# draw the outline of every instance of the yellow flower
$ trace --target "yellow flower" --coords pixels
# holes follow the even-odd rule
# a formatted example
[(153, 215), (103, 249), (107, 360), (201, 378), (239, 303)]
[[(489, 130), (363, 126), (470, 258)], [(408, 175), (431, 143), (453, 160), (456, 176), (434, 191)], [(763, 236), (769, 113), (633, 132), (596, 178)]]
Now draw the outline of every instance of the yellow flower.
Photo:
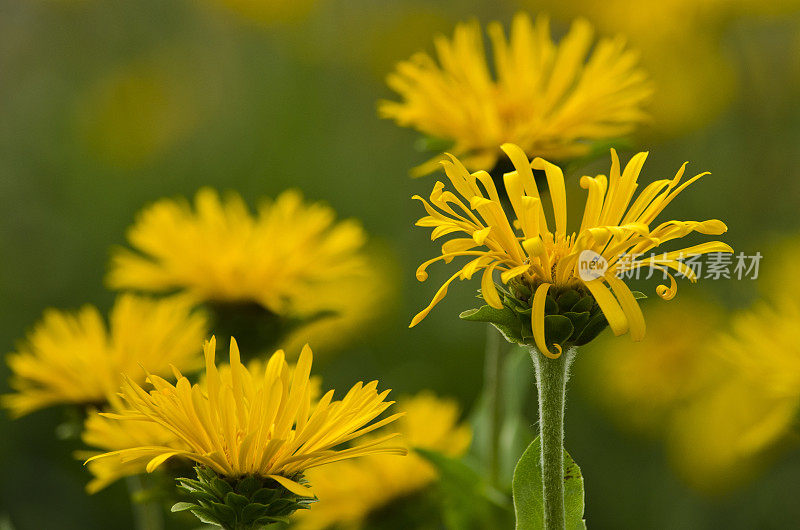
[(232, 193), (222, 201), (214, 190), (203, 188), (196, 194), (194, 211), (186, 200), (162, 199), (144, 210), (128, 233), (128, 239), (137, 252), (119, 248), (113, 255), (108, 281), (111, 288), (159, 292), (181, 290), (196, 302), (212, 302), (257, 303), (276, 314), (284, 316), (306, 316), (337, 309), (336, 305), (320, 302), (318, 291), (334, 288), (339, 282), (361, 277), (369, 272), (368, 263), (363, 251), (366, 235), (360, 225), (351, 220), (336, 222), (334, 210), (322, 204), (304, 204), (298, 191), (286, 191), (273, 202), (264, 201), (254, 217), (240, 196)]
[[(341, 462), (312, 471), (308, 476), (320, 501), (310, 510), (299, 512), (297, 516), (297, 528), (304, 530), (319, 530), (332, 527), (339, 528), (361, 527), (370, 514), (391, 503), (423, 489), (437, 480), (437, 472), (429, 462), (412, 451), (406, 458), (383, 455), (370, 456), (357, 461)], [(465, 453), (471, 440), (471, 431), (467, 425), (458, 423), (459, 409), (454, 401), (438, 398), (427, 391), (402, 401), (397, 406), (407, 414), (396, 424), (408, 449), (421, 448), (439, 452), (452, 457), (459, 457)]]
[(145, 375), (143, 368), (154, 374), (169, 374), (171, 364), (186, 371), (201, 367), (200, 346), (206, 335), (207, 321), (203, 315), (192, 311), (186, 302), (171, 298), (157, 300), (125, 294), (118, 297), (111, 311), (108, 327), (96, 308), (88, 305), (76, 313), (53, 310), (46, 311), (42, 319), (19, 346), (16, 352), (6, 357), (13, 374), (10, 384), (16, 393), (2, 396), (2, 403), (15, 416), (22, 416), (35, 410), (58, 404), (102, 404), (119, 389), (123, 373), (137, 381), (144, 381)]
[[(191, 450), (189, 446), (163, 425), (147, 421), (119, 421), (95, 412), (89, 414), (84, 422), (84, 429), (81, 436), (86, 445), (104, 451), (80, 451), (75, 455), (82, 460), (105, 452), (147, 446), (166, 446), (180, 450)], [(87, 486), (88, 493), (93, 494), (121, 478), (145, 473), (147, 459), (127, 459), (117, 456), (92, 461), (87, 466), (94, 479)], [(246, 365), (251, 377), (258, 377), (263, 374), (266, 366), (260, 359), (253, 359)], [(110, 406), (104, 411), (120, 415), (125, 409), (124, 402), (117, 396), (110, 398)], [(311, 398), (314, 403), (319, 399), (321, 383), (320, 377), (310, 377)], [(230, 365), (218, 366), (219, 377), (223, 384), (232, 385)], [(200, 386), (205, 388), (206, 378), (200, 380)], [(295, 367), (290, 366), (290, 377)]]
[[(111, 419), (93, 411), (86, 418), (81, 438), (86, 445), (106, 451), (114, 451), (143, 446), (168, 446), (175, 449), (184, 450), (189, 448), (168, 429), (159, 424), (145, 421), (136, 421), (122, 422)], [(86, 486), (87, 493), (94, 494), (121, 478), (144, 473), (146, 462), (139, 460), (127, 460), (119, 456), (91, 461), (87, 466), (93, 478)], [(106, 412), (121, 413), (124, 409), (124, 405), (116, 395)], [(75, 454), (79, 459), (86, 459), (101, 453), (95, 451), (81, 451)]]
[[(671, 414), (704, 391), (719, 377), (719, 361), (712, 356), (699, 354), (708, 336), (716, 334), (720, 326), (721, 312), (717, 306), (687, 297), (673, 303), (653, 307), (648, 317), (648, 335), (641, 343), (602, 340), (582, 355), (583, 359), (579, 369), (585, 376), (586, 387), (591, 393), (592, 401), (600, 403), (621, 426), (644, 434), (658, 436), (663, 434)], [(681, 321), (680, 333), (675, 333), (675, 324)]]
[[(454, 142), (452, 152), (470, 169), (492, 167), (500, 155), (497, 147), (505, 142), (516, 143), (529, 155), (558, 159), (585, 155), (596, 141), (617, 138), (627, 134), (647, 116), (641, 109), (653, 92), (646, 75), (638, 66), (637, 54), (626, 49), (623, 38), (601, 39), (590, 53), (593, 43), (593, 29), (585, 20), (577, 20), (565, 38), (557, 45), (551, 40), (549, 20), (542, 15), (533, 23), (527, 14), (519, 13), (514, 18), (510, 38), (506, 38), (501, 25), (496, 22), (489, 25), (488, 32), (493, 45), (495, 78), (487, 64), (480, 25), (476, 22), (458, 24), (452, 42), (441, 35), (435, 42), (439, 63), (426, 54), (420, 53), (401, 63), (386, 82), (401, 96), (402, 102), (382, 101), (379, 108), (381, 116), (395, 120), (399, 125), (413, 127), (425, 135)], [(436, 168), (432, 161), (414, 170), (417, 175), (429, 173)]]
[(335, 448), (397, 419), (399, 414), (371, 423), (393, 403), (384, 401), (389, 391), (377, 392), (377, 380), (368, 384), (357, 383), (341, 401), (332, 401), (334, 391), (329, 391), (312, 407), (312, 386), (309, 381), (313, 352), (307, 347), (303, 349), (294, 372), (291, 376), (282, 351), (276, 352), (270, 359), (263, 373), (254, 376), (241, 364), (238, 347), (232, 338), (230, 348), (230, 381), (222, 378), (215, 364), (216, 339), (212, 337), (205, 345), (205, 389), (175, 371), (177, 381), (174, 385), (153, 374), (147, 379), (156, 388), (148, 393), (127, 376), (121, 394), (129, 408), (119, 414), (106, 414), (107, 417), (123, 421), (144, 421), (158, 424), (172, 432), (189, 449), (180, 449), (170, 446), (143, 446), (124, 449), (93, 457), (89, 462), (111, 457), (147, 461), (146, 471), (151, 472), (172, 457), (183, 457), (194, 461), (225, 477), (236, 478), (251, 476), (273, 479), (296, 495), (311, 496), (310, 490), (296, 481), (305, 470), (335, 461), (377, 453), (405, 454), (405, 449), (384, 444), (397, 435), (389, 434), (348, 449)]
[[(718, 236), (728, 229), (720, 220), (694, 221), (667, 221), (650, 228), (656, 218), (669, 203), (688, 186), (706, 174), (699, 174), (681, 184), (686, 164), (680, 168), (673, 179), (658, 180), (648, 185), (631, 204), (640, 171), (648, 153), (635, 154), (622, 171), (616, 152), (612, 149), (610, 176), (582, 177), (579, 184), (589, 192), (579, 231), (568, 233), (567, 198), (563, 173), (558, 167), (540, 158), (530, 162), (521, 147), (506, 143), (502, 147), (516, 169), (504, 175), (505, 186), (515, 215), (513, 223), (509, 221), (491, 177), (485, 170), (470, 174), (457, 158), (442, 162), (449, 180), (465, 202), (437, 182), (428, 201), (416, 196), (424, 205), (428, 215), (418, 221), (416, 225), (433, 228), (432, 239), (463, 232), (467, 237), (451, 239), (442, 245), (441, 255), (423, 263), (417, 270), (417, 280), (425, 281), (427, 267), (438, 260), (448, 262), (457, 257), (471, 257), (470, 261), (447, 280), (427, 307), (413, 318), (411, 326), (418, 324), (446, 294), (449, 284), (457, 279), (466, 280), (482, 269), (481, 293), (484, 300), (494, 309), (503, 309), (504, 305), (493, 279), (494, 271), (501, 272), (500, 278), (517, 292), (526, 291), (524, 302), (531, 310), (530, 324), (535, 344), (544, 355), (556, 358), (563, 348), (556, 343), (556, 354), (551, 353), (545, 340), (545, 311), (549, 289), (554, 297), (567, 290), (590, 293), (616, 336), (630, 331), (633, 340), (641, 340), (645, 334), (645, 321), (637, 301), (618, 273), (650, 266), (663, 271), (673, 269), (695, 282), (697, 275), (681, 259), (712, 252), (733, 252), (729, 246), (720, 242), (709, 242), (670, 252), (648, 259), (641, 256), (661, 244), (696, 232)], [(553, 207), (554, 223), (547, 220), (533, 170), (545, 172)], [(587, 255), (607, 267), (593, 276), (581, 275), (581, 266), (586, 264)], [(672, 299), (678, 290), (673, 276), (669, 274), (670, 286), (659, 285), (656, 291), (663, 299)]]

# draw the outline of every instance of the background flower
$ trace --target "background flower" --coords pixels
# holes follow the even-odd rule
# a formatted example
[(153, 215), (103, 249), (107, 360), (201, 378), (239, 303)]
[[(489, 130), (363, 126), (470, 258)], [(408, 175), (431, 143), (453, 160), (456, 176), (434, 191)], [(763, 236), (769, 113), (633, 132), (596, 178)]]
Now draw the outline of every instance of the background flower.
[[(308, 476), (320, 501), (312, 510), (298, 514), (298, 528), (310, 530), (340, 527), (351, 528), (368, 527), (368, 520), (373, 513), (414, 496), (437, 480), (437, 470), (425, 459), (412, 451), (416, 448), (436, 451), (451, 457), (460, 457), (467, 451), (471, 437), (471, 431), (467, 425), (459, 423), (459, 408), (455, 402), (437, 397), (429, 392), (422, 392), (412, 397), (401, 399), (397, 407), (406, 413), (392, 428), (401, 433), (403, 443), (411, 452), (404, 458), (388, 455), (374, 455), (355, 461), (340, 462), (311, 471)], [(408, 505), (408, 510), (423, 513), (422, 502), (416, 503), (412, 500)], [(414, 519), (415, 514), (408, 514), (407, 518)]]
[(7, 361), (14, 374), (11, 384), (16, 393), (3, 395), (3, 404), (17, 417), (38, 409), (57, 404), (103, 404), (118, 391), (124, 374), (133, 380), (143, 382), (147, 370), (154, 374), (169, 374), (172, 366), (188, 371), (200, 368), (202, 361), (200, 346), (205, 336), (208, 321), (201, 313), (193, 312), (191, 306), (182, 300), (169, 298), (158, 300), (125, 294), (119, 296), (110, 313), (107, 326), (96, 307), (86, 305), (77, 314), (50, 309), (14, 353), (8, 356)]

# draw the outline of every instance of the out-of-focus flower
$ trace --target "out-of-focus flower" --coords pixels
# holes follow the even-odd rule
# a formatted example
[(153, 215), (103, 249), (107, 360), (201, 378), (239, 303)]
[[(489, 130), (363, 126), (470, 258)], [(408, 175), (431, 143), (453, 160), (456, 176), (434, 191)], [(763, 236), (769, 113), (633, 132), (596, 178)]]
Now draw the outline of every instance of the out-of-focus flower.
[(118, 391), (124, 374), (135, 381), (144, 382), (146, 370), (154, 374), (169, 374), (172, 366), (189, 371), (199, 368), (203, 364), (199, 349), (207, 333), (207, 319), (202, 313), (192, 312), (190, 304), (176, 298), (152, 299), (124, 293), (118, 297), (111, 311), (107, 326), (96, 308), (88, 305), (75, 313), (49, 309), (27, 337), (6, 360), (13, 373), (10, 383), (15, 393), (2, 396), (2, 403), (16, 417), (56, 404), (102, 404)]
[[(386, 292), (376, 275), (372, 261), (364, 247), (367, 237), (362, 227), (353, 220), (336, 221), (334, 210), (320, 203), (306, 204), (298, 191), (285, 191), (273, 201), (263, 201), (254, 216), (239, 195), (231, 194), (222, 200), (214, 190), (202, 189), (196, 195), (194, 208), (185, 200), (162, 199), (144, 210), (128, 233), (128, 239), (135, 250), (120, 248), (115, 251), (107, 281), (112, 288), (157, 292), (180, 291), (196, 303), (257, 305), (284, 319), (312, 320), (321, 316), (328, 317), (339, 327), (339, 340), (344, 338), (343, 330), (356, 328), (380, 311), (369, 311), (383, 302), (380, 296)], [(352, 305), (357, 299), (358, 309)]]
[(273, 480), (294, 494), (311, 497), (310, 490), (299, 483), (306, 469), (341, 460), (377, 453), (404, 454), (404, 448), (385, 444), (397, 434), (390, 433), (346, 449), (339, 448), (344, 444), (396, 420), (401, 413), (374, 422), (393, 402), (384, 401), (389, 391), (377, 392), (377, 381), (367, 384), (357, 383), (341, 401), (333, 401), (333, 390), (328, 392), (312, 407), (312, 385), (309, 379), (312, 360), (311, 348), (304, 348), (292, 375), (281, 350), (272, 355), (263, 373), (253, 375), (242, 365), (235, 340), (231, 339), (230, 354), (230, 380), (221, 377), (215, 363), (216, 340), (212, 338), (205, 346), (205, 388), (192, 383), (176, 370), (177, 381), (174, 385), (155, 375), (150, 375), (147, 380), (156, 388), (148, 392), (127, 376), (121, 392), (127, 408), (118, 414), (106, 413), (106, 417), (116, 420), (155, 423), (171, 431), (188, 449), (178, 449), (169, 445), (152, 445), (132, 447), (95, 456), (89, 462), (120, 457), (124, 460), (147, 462), (146, 469), (150, 473), (173, 456), (187, 458), (226, 478), (235, 479), (251, 476)]
[[(81, 438), (86, 445), (104, 451), (113, 451), (144, 446), (168, 446), (180, 450), (188, 450), (188, 446), (180, 441), (170, 430), (156, 423), (141, 421), (119, 422), (92, 411), (86, 418)], [(93, 478), (86, 486), (87, 493), (93, 494), (124, 477), (145, 473), (145, 462), (130, 460), (118, 456), (90, 462), (87, 466)], [(104, 411), (114, 413), (121, 413), (125, 407), (117, 396), (110, 400), (112, 405)], [(75, 455), (83, 460), (101, 453), (87, 450), (79, 452)]]
[(755, 0), (711, 0), (699, 2), (690, 0), (666, 0), (650, 4), (643, 10), (641, 3), (634, 0), (611, 0), (604, 2), (589, 0), (576, 0), (568, 2), (536, 0), (522, 3), (532, 9), (548, 9), (558, 20), (567, 21), (576, 16), (584, 16), (602, 32), (622, 34), (641, 54), (641, 62), (657, 88), (648, 111), (652, 115), (651, 132), (660, 135), (677, 135), (705, 125), (726, 109), (733, 100), (738, 90), (738, 81), (735, 66), (724, 48), (724, 32), (737, 17), (785, 13), (797, 8), (800, 4), (795, 0), (783, 2), (766, 2)]
[[(641, 340), (645, 334), (645, 320), (634, 295), (617, 273), (647, 267), (659, 269), (669, 276), (671, 286), (659, 285), (655, 292), (667, 301), (676, 295), (676, 281), (666, 270), (673, 269), (695, 282), (697, 276), (681, 259), (713, 252), (733, 252), (727, 244), (715, 241), (665, 253), (651, 260), (642, 256), (663, 243), (682, 238), (693, 232), (712, 235), (723, 234), (728, 228), (720, 220), (694, 221), (667, 221), (650, 228), (656, 218), (679, 193), (707, 173), (699, 174), (681, 184), (686, 164), (681, 167), (673, 179), (658, 180), (647, 186), (631, 204), (646, 153), (635, 154), (622, 171), (616, 152), (611, 150), (612, 162), (609, 176), (583, 177), (579, 184), (589, 192), (579, 231), (568, 235), (565, 181), (560, 168), (540, 158), (529, 161), (522, 148), (505, 143), (502, 147), (512, 161), (515, 171), (504, 174), (505, 186), (516, 218), (509, 221), (491, 177), (485, 170), (470, 174), (456, 157), (442, 163), (453, 186), (467, 204), (437, 181), (430, 196), (430, 203), (418, 196), (428, 214), (417, 222), (418, 226), (433, 227), (432, 239), (460, 232), (468, 236), (451, 239), (442, 245), (441, 255), (423, 263), (417, 270), (417, 280), (425, 281), (427, 266), (438, 261), (450, 262), (457, 257), (469, 257), (470, 261), (447, 280), (427, 307), (414, 317), (410, 326), (418, 324), (446, 294), (449, 284), (457, 279), (466, 280), (482, 269), (481, 296), (492, 308), (520, 317), (521, 335), (530, 338), (545, 356), (558, 357), (563, 347), (555, 342), (556, 354), (549, 352), (554, 342), (545, 339), (545, 316), (559, 308), (563, 314), (564, 326), (569, 325), (562, 342), (581, 345), (594, 337), (580, 337), (592, 331), (590, 309), (599, 307), (598, 318), (606, 321), (616, 336), (630, 331), (633, 340)], [(532, 170), (544, 171), (548, 182), (555, 223), (549, 225)], [(509, 290), (499, 293), (492, 276), (496, 270)], [(597, 267), (588, 274), (583, 269), (589, 260)]]
[(104, 162), (114, 166), (137, 167), (162, 154), (187, 137), (196, 126), (209, 104), (204, 98), (208, 96), (199, 92), (190, 73), (180, 67), (181, 59), (175, 55), (164, 53), (151, 57), (143, 58), (122, 66), (96, 81), (80, 102), (76, 116), (79, 131), (89, 151)]
[[(664, 434), (672, 414), (718, 378), (718, 361), (711, 356), (699, 353), (699, 345), (718, 331), (721, 319), (720, 308), (712, 304), (689, 298), (669, 304), (659, 304), (648, 311), (648, 335), (641, 343), (601, 340), (589, 351), (582, 353), (583, 359), (578, 368), (587, 376), (583, 378), (593, 401), (600, 403), (621, 426), (639, 433), (656, 436)], [(681, 322), (680, 334), (675, 332), (675, 322)]]
[[(311, 510), (298, 513), (297, 527), (304, 530), (320, 530), (328, 528), (361, 528), (370, 515), (395, 502), (422, 490), (437, 480), (437, 472), (429, 462), (412, 451), (406, 458), (384, 455), (369, 456), (357, 461), (341, 462), (311, 471), (308, 476), (320, 500)], [(451, 457), (459, 457), (465, 453), (471, 440), (471, 431), (467, 425), (458, 423), (459, 409), (455, 402), (439, 398), (428, 392), (423, 392), (413, 397), (401, 400), (397, 406), (407, 414), (397, 422), (396, 427), (409, 450), (418, 448), (440, 452)]]
[[(557, 45), (551, 39), (548, 19), (540, 16), (534, 24), (526, 14), (516, 15), (508, 40), (499, 23), (490, 24), (488, 32), (493, 44), (496, 79), (492, 75), (486, 59), (480, 27), (477, 22), (457, 25), (452, 42), (443, 36), (435, 40), (439, 63), (423, 52), (400, 64), (386, 81), (402, 98), (401, 102), (382, 101), (379, 108), (381, 116), (395, 120), (399, 125), (413, 127), (427, 136), (453, 142), (452, 152), (470, 169), (491, 168), (500, 156), (499, 146), (506, 142), (518, 144), (527, 155), (560, 160), (587, 154), (595, 142), (627, 135), (645, 116), (642, 107), (651, 94), (651, 87), (644, 72), (639, 68), (636, 53), (626, 49), (622, 38), (600, 40), (592, 53), (593, 29), (584, 19), (576, 21), (568, 35)], [(414, 171), (418, 174), (425, 174), (437, 168), (438, 158)]]

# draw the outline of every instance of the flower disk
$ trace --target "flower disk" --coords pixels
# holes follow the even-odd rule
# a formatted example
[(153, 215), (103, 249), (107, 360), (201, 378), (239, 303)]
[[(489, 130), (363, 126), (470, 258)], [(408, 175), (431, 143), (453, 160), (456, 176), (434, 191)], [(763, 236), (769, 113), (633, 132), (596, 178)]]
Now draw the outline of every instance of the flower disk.
[(223, 201), (214, 190), (203, 188), (196, 194), (194, 210), (185, 200), (162, 199), (144, 210), (128, 233), (128, 239), (137, 252), (118, 248), (112, 259), (108, 282), (112, 288), (157, 292), (181, 290), (197, 302), (257, 303), (280, 316), (306, 316), (328, 311), (339, 311), (339, 306), (321, 305), (317, 295), (321, 289), (326, 292), (340, 283), (368, 273), (368, 263), (362, 251), (367, 236), (355, 221), (336, 221), (333, 210), (321, 204), (306, 205), (297, 191), (286, 191), (273, 202), (263, 202), (254, 217), (239, 195), (230, 194)]
[[(631, 132), (646, 116), (641, 107), (649, 100), (652, 90), (646, 75), (638, 66), (638, 56), (626, 48), (623, 38), (602, 39), (593, 47), (593, 29), (586, 20), (577, 20), (560, 44), (552, 42), (548, 18), (541, 16), (533, 23), (525, 13), (515, 15), (508, 40), (499, 22), (490, 23), (488, 30), (494, 53), (494, 77), (487, 62), (480, 27), (477, 22), (459, 24), (451, 41), (441, 35), (435, 42), (439, 64), (427, 54), (420, 53), (401, 63), (387, 79), (389, 86), (401, 96), (402, 102), (383, 101), (378, 109), (382, 117), (392, 119), (400, 125), (414, 128), (427, 136), (453, 142), (452, 151), (470, 170), (493, 166), (500, 154), (496, 147), (506, 142), (518, 144), (528, 154), (556, 160), (588, 154), (594, 142), (617, 138)], [(435, 170), (437, 159), (415, 169), (415, 175), (423, 175)]]
[(215, 363), (216, 340), (212, 337), (205, 345), (205, 388), (192, 384), (176, 370), (177, 383), (173, 385), (153, 374), (148, 379), (155, 388), (149, 393), (127, 377), (121, 394), (130, 409), (105, 416), (124, 421), (145, 421), (161, 425), (174, 434), (188, 449), (177, 449), (172, 446), (143, 446), (114, 451), (91, 458), (88, 462), (117, 456), (125, 460), (148, 460), (146, 471), (151, 472), (171, 457), (183, 457), (194, 461), (224, 477), (236, 479), (247, 476), (273, 479), (295, 494), (311, 497), (310, 489), (298, 483), (297, 478), (307, 469), (340, 460), (378, 453), (406, 454), (404, 448), (384, 444), (397, 435), (392, 433), (350, 448), (340, 449), (335, 448), (391, 422), (403, 414), (396, 414), (373, 423), (393, 402), (384, 401), (390, 390), (377, 393), (377, 380), (368, 384), (357, 383), (341, 401), (333, 401), (333, 390), (328, 392), (312, 407), (313, 384), (309, 381), (313, 354), (306, 345), (292, 375), (282, 351), (275, 352), (262, 372), (255, 376), (242, 365), (235, 339), (230, 344), (230, 379), (221, 376)]
[[(642, 340), (645, 332), (645, 321), (634, 295), (618, 274), (622, 272), (648, 266), (664, 271), (673, 269), (695, 282), (697, 276), (681, 259), (713, 252), (733, 252), (729, 245), (714, 241), (662, 254), (646, 260), (642, 255), (661, 244), (696, 232), (713, 235), (723, 234), (728, 229), (720, 220), (664, 222), (651, 229), (651, 225), (664, 208), (688, 186), (706, 174), (699, 174), (681, 184), (686, 164), (681, 167), (673, 179), (658, 180), (647, 186), (631, 204), (646, 153), (635, 154), (622, 171), (616, 152), (611, 150), (612, 163), (609, 176), (583, 177), (579, 184), (589, 192), (579, 231), (569, 234), (567, 230), (567, 198), (563, 174), (560, 168), (540, 158), (530, 162), (522, 149), (514, 144), (504, 144), (502, 148), (516, 169), (504, 175), (504, 183), (515, 217), (513, 223), (509, 221), (491, 177), (486, 171), (470, 173), (457, 158), (442, 162), (450, 182), (466, 203), (437, 181), (428, 201), (418, 196), (428, 214), (417, 222), (418, 226), (433, 228), (431, 239), (462, 232), (469, 237), (451, 239), (442, 245), (441, 255), (423, 263), (416, 272), (420, 281), (427, 279), (426, 267), (437, 261), (449, 262), (456, 257), (473, 258), (448, 279), (435, 295), (431, 303), (411, 320), (412, 327), (421, 321), (446, 294), (449, 284), (456, 279), (466, 280), (482, 269), (481, 295), (490, 307), (500, 310), (506, 308), (493, 279), (493, 272), (499, 271), (502, 282), (509, 285), (524, 314), (529, 310), (533, 342), (545, 356), (557, 357), (563, 348), (555, 343), (556, 353), (551, 353), (545, 337), (546, 305), (551, 304), (548, 292), (551, 286), (553, 298), (577, 290), (569, 305), (579, 306), (578, 296), (588, 293), (598, 306), (616, 336), (630, 331), (634, 340)], [(534, 170), (545, 173), (556, 223), (548, 223), (534, 175)], [(656, 292), (664, 299), (671, 299), (676, 293), (676, 280), (669, 274), (670, 286), (659, 285)], [(588, 255), (605, 264), (605, 270), (590, 271), (594, 275), (581, 274)], [(576, 308), (568, 316), (580, 320)]]
[(153, 299), (127, 294), (118, 297), (111, 311), (107, 327), (96, 307), (87, 305), (75, 314), (57, 310), (48, 310), (16, 352), (8, 356), (7, 362), (12, 371), (11, 386), (17, 393), (2, 396), (2, 403), (16, 417), (56, 404), (103, 404), (118, 391), (124, 373), (136, 381), (144, 382), (145, 374), (143, 368), (155, 374), (169, 375), (171, 365), (184, 370), (194, 370), (202, 366), (200, 347), (208, 327), (205, 316), (192, 310), (186, 302), (175, 298)]

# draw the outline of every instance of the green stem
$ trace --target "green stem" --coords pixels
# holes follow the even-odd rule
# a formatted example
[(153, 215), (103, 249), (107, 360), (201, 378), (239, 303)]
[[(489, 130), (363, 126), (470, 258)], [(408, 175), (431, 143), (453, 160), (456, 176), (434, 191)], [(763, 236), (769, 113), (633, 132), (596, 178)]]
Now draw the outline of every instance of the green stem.
[(150, 499), (142, 499), (141, 497), (146, 489), (143, 476), (128, 476), (126, 480), (130, 496), (134, 519), (134, 527), (138, 530), (162, 530), (164, 527), (164, 519), (162, 509), (158, 502)]
[(566, 385), (569, 375), (569, 369), (575, 354), (575, 349), (566, 350), (558, 359), (551, 359), (544, 356), (535, 348), (531, 348), (531, 355), (535, 366), (539, 400), (539, 418), (542, 462), (541, 462), (543, 485), (544, 517), (544, 530), (565, 530), (564, 482), (564, 449), (564, 420)]
[(488, 444), (489, 466), (489, 475), (491, 483), (497, 485), (499, 478), (499, 442), (502, 419), (502, 401), (500, 380), (503, 357), (502, 352), (502, 341), (499, 333), (492, 325), (488, 325), (486, 342), (484, 380), (484, 394), (488, 401), (487, 406), (489, 417), (489, 437)]

